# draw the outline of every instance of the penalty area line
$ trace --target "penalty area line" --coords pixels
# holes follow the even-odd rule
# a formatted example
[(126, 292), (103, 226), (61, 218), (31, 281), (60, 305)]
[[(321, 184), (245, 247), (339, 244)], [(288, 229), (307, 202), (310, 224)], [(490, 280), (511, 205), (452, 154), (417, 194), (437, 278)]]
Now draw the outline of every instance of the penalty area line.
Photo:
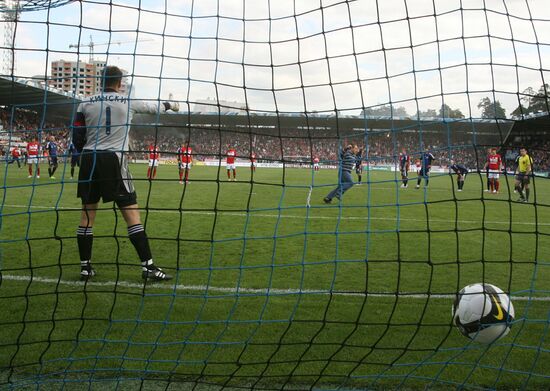
[[(368, 297), (391, 298), (424, 300), (428, 299), (441, 299), (450, 300), (455, 298), (455, 295), (447, 294), (425, 294), (401, 292), (397, 293), (393, 292), (372, 292), (368, 293), (306, 289), (282, 289), (274, 288), (268, 289), (237, 287), (226, 287), (199, 285), (192, 285), (161, 283), (148, 283), (146, 289), (160, 289), (180, 291), (187, 291), (221, 293), (225, 293), (238, 296), (239, 294), (265, 296), (308, 295), (322, 295), (362, 297)], [(2, 275), (2, 279), (10, 281), (39, 283), (49, 285), (62, 285), (74, 287), (83, 287), (87, 286), (96, 287), (113, 287), (117, 286), (127, 288), (143, 290), (144, 284), (136, 283), (125, 281), (76, 281), (34, 276), (8, 275)], [(550, 297), (511, 296), (514, 301), (527, 301), (550, 302)]]

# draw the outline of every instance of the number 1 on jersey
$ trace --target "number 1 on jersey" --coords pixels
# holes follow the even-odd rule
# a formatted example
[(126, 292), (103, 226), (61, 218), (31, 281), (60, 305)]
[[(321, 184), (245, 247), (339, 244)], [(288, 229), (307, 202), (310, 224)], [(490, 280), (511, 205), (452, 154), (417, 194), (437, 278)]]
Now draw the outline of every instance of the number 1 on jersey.
[(110, 135), (111, 131), (111, 109), (108, 105), (106, 108), (106, 121), (105, 119), (106, 127), (106, 134), (109, 135)]

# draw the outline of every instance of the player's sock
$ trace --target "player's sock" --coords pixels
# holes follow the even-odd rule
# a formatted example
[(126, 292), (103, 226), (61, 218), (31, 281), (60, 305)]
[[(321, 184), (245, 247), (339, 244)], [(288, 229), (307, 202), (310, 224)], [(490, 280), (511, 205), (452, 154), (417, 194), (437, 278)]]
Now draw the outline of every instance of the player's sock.
[(520, 185), (516, 185), (515, 187), (517, 192), (520, 196), (520, 198), (524, 198), (524, 196), (522, 188)]
[(228, 179), (231, 179), (230, 172), (230, 170), (227, 170), (227, 175)]
[(421, 183), (422, 178), (420, 177), (418, 177), (417, 182), (417, 186), (419, 187)]
[(179, 177), (180, 183), (183, 179), (183, 173), (181, 170), (179, 173)]
[(82, 268), (90, 266), (90, 262), (92, 253), (93, 239), (93, 228), (89, 227), (79, 226), (77, 230), (77, 241), (79, 252), (81, 264)]
[(189, 171), (187, 169), (185, 172), (185, 181), (189, 181), (188, 180)]
[(147, 171), (147, 178), (150, 179), (151, 177), (151, 168), (149, 167)]
[(148, 238), (142, 225), (141, 224), (137, 224), (128, 227), (128, 234), (129, 238), (137, 252), (141, 262), (144, 272), (148, 268), (152, 268), (153, 266), (152, 256), (149, 244)]
[(495, 180), (495, 188), (498, 193), (500, 185), (500, 184), (498, 180)]
[(429, 179), (427, 177), (425, 180), (425, 187), (428, 187), (429, 183)]
[(155, 168), (157, 167), (153, 168), (153, 179), (155, 179), (157, 174), (157, 169)]
[(71, 176), (71, 178), (74, 177), (74, 171), (75, 171), (74, 167), (71, 167), (71, 172), (70, 170)]
[(29, 175), (32, 176), (33, 174), (32, 169), (32, 165), (29, 164), (28, 169)]
[(489, 179), (487, 179), (487, 190), (489, 191), (491, 187), (491, 180)]
[(233, 179), (236, 180), (236, 171), (234, 168), (233, 173)]
[(362, 178), (362, 175), (358, 175), (358, 182), (361, 182)]
[(48, 168), (48, 173), (50, 177), (54, 174), (52, 174), (52, 169), (50, 168)]
[(41, 168), (37, 167), (37, 175), (39, 178), (40, 174), (40, 169)]
[(51, 170), (51, 175), (49, 176), (53, 176), (57, 168), (57, 166), (53, 166), (53, 168)]
[(529, 199), (530, 190), (531, 189), (527, 188), (525, 190), (525, 200), (528, 201)]

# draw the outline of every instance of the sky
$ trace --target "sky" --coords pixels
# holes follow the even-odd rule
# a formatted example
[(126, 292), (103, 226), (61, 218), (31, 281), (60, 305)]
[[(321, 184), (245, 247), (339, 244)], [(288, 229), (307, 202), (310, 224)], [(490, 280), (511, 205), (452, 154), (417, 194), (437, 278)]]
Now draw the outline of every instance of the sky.
[(127, 70), (137, 98), (164, 99), (171, 93), (184, 104), (209, 98), (224, 101), (246, 102), (252, 111), (313, 112), (360, 114), (361, 108), (391, 103), (405, 107), (411, 115), (418, 110), (439, 109), (442, 103), (461, 110), (468, 117), (480, 117), (478, 103), (484, 96), (501, 101), (508, 114), (517, 107), (520, 94), (528, 87), (538, 88), (550, 79), (550, 8), (545, 0), (314, 0), (139, 0), (87, 1), (82, 0), (48, 10), (22, 12), (16, 29), (17, 77), (49, 74), (50, 62), (54, 60), (88, 60), (88, 48), (70, 49), (69, 44), (87, 44), (91, 37), (96, 44), (95, 59), (104, 59)]

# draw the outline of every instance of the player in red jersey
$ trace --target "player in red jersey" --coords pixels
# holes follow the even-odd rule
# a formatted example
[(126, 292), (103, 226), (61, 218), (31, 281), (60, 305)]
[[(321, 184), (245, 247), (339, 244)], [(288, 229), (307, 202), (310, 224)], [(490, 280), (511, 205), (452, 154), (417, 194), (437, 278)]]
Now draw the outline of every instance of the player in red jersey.
[(489, 176), (489, 168), (487, 164), (487, 163), (492, 152), (492, 148), (488, 148), (487, 150), (487, 154), (486, 163), (484, 167), (486, 174), (486, 190), (485, 188), (484, 192), (491, 192), (491, 180)]
[(256, 163), (257, 157), (255, 153), (255, 152), (252, 151), (250, 155), (250, 159), (251, 167), (250, 165), (251, 172), (255, 172), (256, 170)]
[[(187, 142), (178, 148), (177, 152), (179, 172), (179, 184), (183, 184), (184, 178), (186, 183), (189, 183), (188, 178), (189, 174), (189, 170), (191, 169), (193, 160), (192, 155), (192, 149)], [(185, 179), (184, 177), (185, 174)]]
[(18, 168), (21, 168), (20, 158), (21, 156), (21, 152), (18, 146), (15, 146), (11, 151), (11, 159), (6, 163), (8, 164), (12, 164), (16, 162), (18, 166)]
[(501, 157), (497, 152), (497, 148), (492, 148), (490, 153), (487, 158), (487, 162), (485, 164), (484, 168), (488, 173), (488, 180), (490, 184), (490, 192), (495, 193), (495, 194), (499, 192), (499, 176), (502, 169), (502, 161)]
[[(230, 147), (229, 148), (226, 154), (226, 162), (227, 176), (229, 181), (234, 180), (232, 181), (236, 181), (236, 168), (235, 161), (237, 154), (235, 149)], [(231, 179), (231, 170), (233, 173), (233, 179)]]
[(41, 149), (40, 145), (36, 137), (34, 137), (31, 142), (28, 143), (26, 147), (27, 153), (27, 157), (28, 171), (29, 173), (28, 178), (32, 178), (33, 174), (32, 166), (36, 163), (36, 178), (40, 178), (40, 171), (39, 160)]
[(313, 167), (314, 171), (319, 171), (320, 167), (319, 168), (319, 163), (320, 161), (318, 157), (314, 157), (313, 160)]
[(160, 156), (159, 146), (151, 144), (148, 149), (149, 157), (149, 165), (147, 173), (147, 178), (150, 179), (154, 179), (156, 178), (158, 163)]

